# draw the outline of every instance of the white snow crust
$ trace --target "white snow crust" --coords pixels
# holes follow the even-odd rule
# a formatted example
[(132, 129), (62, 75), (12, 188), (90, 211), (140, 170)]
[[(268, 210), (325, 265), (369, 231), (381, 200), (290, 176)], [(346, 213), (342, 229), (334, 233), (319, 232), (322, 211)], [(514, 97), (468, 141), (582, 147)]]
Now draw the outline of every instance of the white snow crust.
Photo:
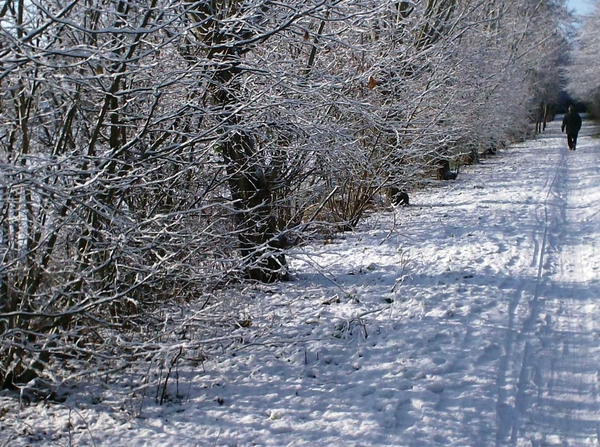
[(238, 328), (239, 344), (210, 352), (200, 365), (183, 364), (169, 383), (172, 398), (158, 406), (150, 390), (146, 396), (131, 395), (126, 376), (121, 382), (76, 387), (63, 404), (44, 402), (20, 406), (10, 394), (0, 394), (0, 446), (339, 446), (600, 446), (600, 139), (591, 137), (599, 129), (585, 121), (577, 152), (567, 150), (565, 136), (559, 132), (559, 118), (537, 139), (514, 145), (474, 166), (463, 168), (457, 180), (411, 192), (411, 206), (371, 215), (356, 232), (341, 234), (328, 244), (314, 244), (297, 249), (290, 257), (294, 281), (268, 286), (251, 286), (239, 291), (239, 311), (252, 325)]

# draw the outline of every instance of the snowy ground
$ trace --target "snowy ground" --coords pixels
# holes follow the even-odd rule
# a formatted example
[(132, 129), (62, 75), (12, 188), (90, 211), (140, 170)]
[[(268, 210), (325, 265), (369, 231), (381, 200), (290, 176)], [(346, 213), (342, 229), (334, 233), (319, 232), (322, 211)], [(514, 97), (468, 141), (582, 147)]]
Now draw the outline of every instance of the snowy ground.
[(600, 446), (600, 139), (590, 137), (599, 130), (585, 123), (577, 152), (566, 151), (566, 142), (556, 122), (537, 140), (516, 145), (479, 165), (462, 170), (458, 180), (412, 194), (410, 207), (372, 216), (361, 229), (329, 244), (305, 248), (292, 259), (297, 281), (266, 287), (250, 287), (244, 291), (239, 315), (253, 323), (250, 327), (237, 329), (244, 342), (220, 355), (210, 355), (200, 366), (180, 368), (169, 392), (174, 396), (166, 405), (156, 405), (153, 396), (126, 397), (112, 386), (76, 389), (64, 404), (40, 403), (19, 408), (8, 395), (0, 396), (0, 446), (316, 446)]

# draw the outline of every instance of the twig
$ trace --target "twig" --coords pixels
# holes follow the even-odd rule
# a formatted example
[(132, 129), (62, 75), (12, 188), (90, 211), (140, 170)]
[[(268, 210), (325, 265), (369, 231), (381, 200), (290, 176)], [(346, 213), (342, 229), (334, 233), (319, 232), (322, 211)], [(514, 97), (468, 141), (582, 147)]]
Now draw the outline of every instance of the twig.
[(394, 212), (392, 212), (393, 218), (393, 225), (392, 227), (386, 236), (379, 244), (380, 246), (384, 244), (383, 243), (387, 241), (395, 231), (396, 227), (396, 213)]
[(88, 424), (81, 413), (76, 409), (68, 405), (60, 404), (65, 407), (69, 410), (69, 445), (71, 445), (71, 434), (70, 430), (71, 424), (70, 422), (71, 418), (71, 411), (75, 412), (80, 418), (90, 436), (93, 447), (97, 447), (94, 437)]
[(177, 363), (183, 352), (183, 348), (181, 346), (178, 353), (177, 354), (172, 360), (170, 364), (166, 375), (162, 392), (159, 404), (162, 405), (166, 396), (169, 377), (170, 377), (172, 369)]

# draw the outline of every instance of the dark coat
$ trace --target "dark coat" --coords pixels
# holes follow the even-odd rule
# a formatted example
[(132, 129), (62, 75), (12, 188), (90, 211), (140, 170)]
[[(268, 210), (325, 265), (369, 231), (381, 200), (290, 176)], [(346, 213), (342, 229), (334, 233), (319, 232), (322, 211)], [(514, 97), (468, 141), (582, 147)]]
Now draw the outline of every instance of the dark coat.
[(564, 117), (562, 123), (561, 129), (564, 133), (566, 127), (567, 134), (573, 135), (577, 135), (582, 126), (582, 120), (580, 116), (577, 112), (568, 112)]

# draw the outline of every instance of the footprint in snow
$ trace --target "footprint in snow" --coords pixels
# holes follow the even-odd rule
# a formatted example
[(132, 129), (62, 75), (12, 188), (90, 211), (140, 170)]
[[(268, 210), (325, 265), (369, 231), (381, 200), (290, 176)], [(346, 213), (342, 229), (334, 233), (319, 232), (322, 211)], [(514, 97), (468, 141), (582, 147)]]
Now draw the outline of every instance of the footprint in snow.
[(477, 360), (477, 364), (480, 365), (486, 363), (492, 362), (498, 359), (502, 354), (502, 348), (496, 344), (492, 344), (487, 346)]

